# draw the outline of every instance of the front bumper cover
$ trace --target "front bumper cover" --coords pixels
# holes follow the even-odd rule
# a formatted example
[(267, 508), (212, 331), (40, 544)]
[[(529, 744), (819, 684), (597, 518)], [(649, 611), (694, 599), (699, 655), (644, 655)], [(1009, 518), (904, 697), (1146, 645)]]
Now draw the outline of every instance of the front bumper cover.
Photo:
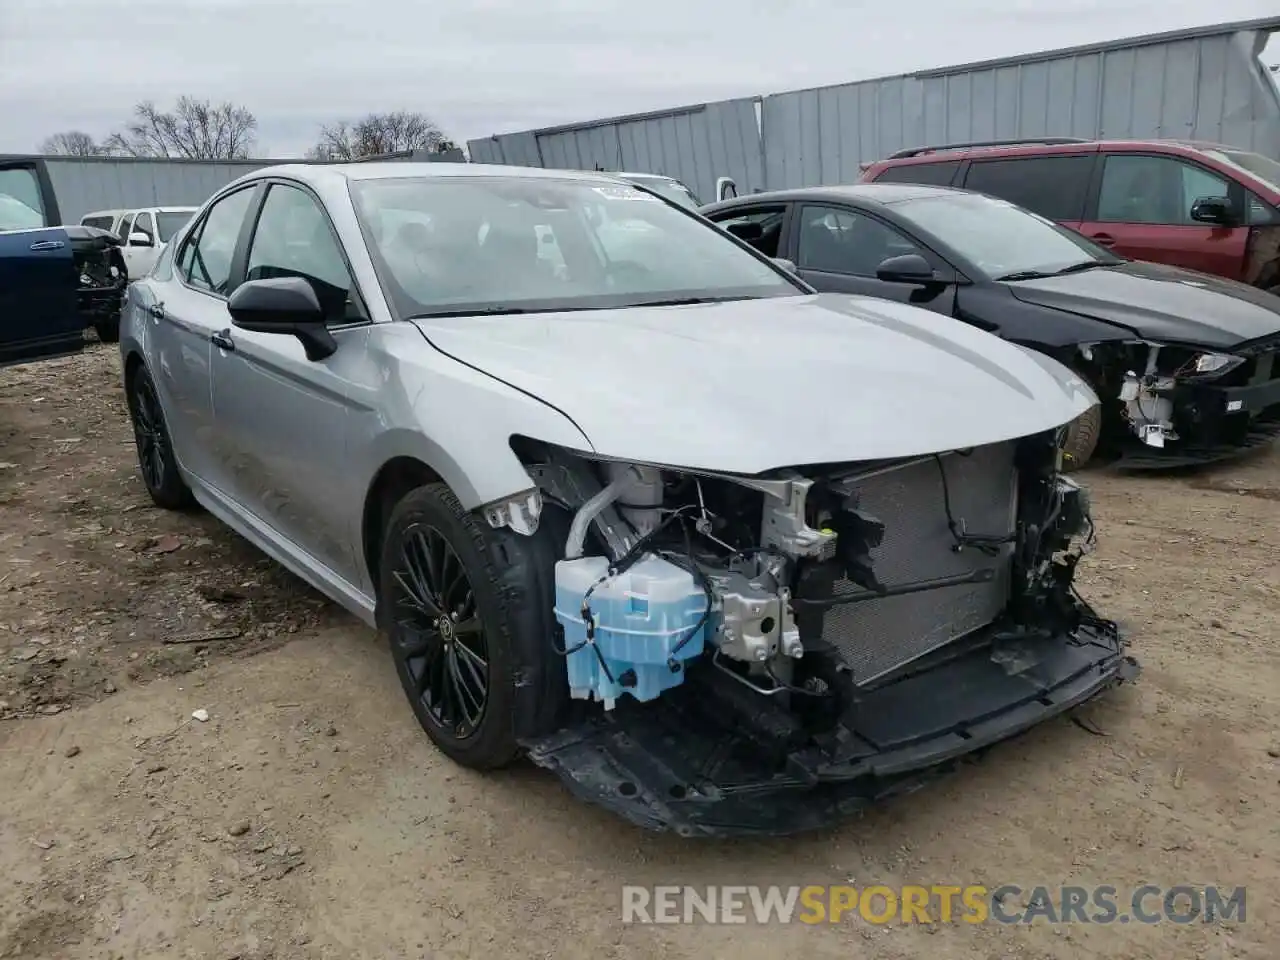
[(1116, 684), (1136, 678), (1141, 668), (1126, 654), (1118, 629), (1106, 621), (1039, 642), (1035, 652), (1038, 663), (1014, 675), (992, 659), (990, 646), (982, 646), (934, 668), (862, 695), (852, 745), (838, 765), (794, 755), (783, 773), (763, 764), (750, 742), (706, 717), (686, 683), (652, 705), (621, 702), (616, 710), (524, 744), (533, 763), (556, 772), (574, 794), (643, 827), (688, 836), (788, 835), (827, 827), (886, 797), (916, 790), (965, 759), (1091, 699)]

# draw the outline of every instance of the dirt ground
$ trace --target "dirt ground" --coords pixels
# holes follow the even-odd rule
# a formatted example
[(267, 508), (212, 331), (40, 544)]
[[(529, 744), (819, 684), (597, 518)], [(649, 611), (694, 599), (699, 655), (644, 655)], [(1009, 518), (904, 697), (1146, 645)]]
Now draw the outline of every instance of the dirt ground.
[[(1280, 933), (1273, 900), (1280, 881), (1280, 657), (1274, 648), (1280, 607), (1280, 450), (1238, 465), (1168, 479), (1087, 472), (1100, 530), (1099, 550), (1084, 565), (1084, 593), (1128, 627), (1145, 670), (1140, 682), (1004, 746), (964, 772), (823, 835), (783, 841), (711, 843), (648, 835), (570, 798), (552, 777), (527, 767), (485, 777), (454, 767), (431, 748), (404, 703), (387, 654), (372, 633), (206, 516), (172, 516), (152, 507), (137, 476), (114, 349), (95, 344), (81, 357), (0, 371), (0, 899), (0, 958), (399, 958), (488, 956), (626, 958), (880, 958), (1273, 960)], [(1149, 926), (871, 926), (857, 919), (821, 926), (632, 925), (620, 921), (621, 884), (844, 884), (1216, 885), (1249, 887), (1246, 921)]]

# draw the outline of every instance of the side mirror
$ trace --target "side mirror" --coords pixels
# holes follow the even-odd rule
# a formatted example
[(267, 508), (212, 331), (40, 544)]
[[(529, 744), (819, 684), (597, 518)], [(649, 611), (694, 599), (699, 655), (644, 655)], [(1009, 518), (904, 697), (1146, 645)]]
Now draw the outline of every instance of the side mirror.
[(773, 257), (775, 258), (770, 258), (774, 264), (780, 267), (790, 273), (795, 274), (797, 270), (796, 264), (790, 259)]
[(876, 269), (876, 276), (880, 281), (923, 284), (935, 282), (936, 278), (935, 272), (921, 255), (913, 253), (890, 257), (881, 262)]
[(293, 335), (303, 344), (308, 359), (314, 361), (330, 356), (337, 350), (337, 344), (326, 325), (326, 317), (314, 290), (309, 282), (299, 277), (284, 277), (248, 281), (237, 287), (227, 302), (233, 326), (246, 330), (271, 334)]
[(1190, 218), (1195, 221), (1219, 225), (1231, 225), (1236, 221), (1235, 212), (1228, 197), (1201, 197), (1194, 201), (1190, 210)]
[(732, 178), (726, 177), (719, 177), (716, 182), (716, 197), (717, 201), (736, 198), (738, 194), (736, 183)]
[(135, 231), (129, 234), (128, 245), (132, 247), (150, 247), (154, 246), (154, 242), (151, 236), (145, 232), (139, 231)]

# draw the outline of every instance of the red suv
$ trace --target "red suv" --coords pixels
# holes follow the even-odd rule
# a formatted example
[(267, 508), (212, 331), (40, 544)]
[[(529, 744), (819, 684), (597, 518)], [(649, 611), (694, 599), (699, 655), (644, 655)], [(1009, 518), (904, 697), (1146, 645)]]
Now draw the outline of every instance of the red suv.
[(861, 181), (931, 184), (960, 187), (1004, 199), (1070, 227), (1127, 258), (1169, 264), (1237, 280), (1280, 294), (1280, 163), (1262, 155), (1212, 143), (1171, 140), (1131, 141), (1091, 141), (1068, 138), (957, 144), (903, 150), (865, 168)]

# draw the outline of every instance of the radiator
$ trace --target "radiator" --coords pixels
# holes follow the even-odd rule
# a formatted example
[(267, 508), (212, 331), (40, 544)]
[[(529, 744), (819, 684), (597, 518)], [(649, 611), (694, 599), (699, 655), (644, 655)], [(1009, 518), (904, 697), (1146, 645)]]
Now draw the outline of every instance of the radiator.
[[(1009, 598), (1013, 544), (1002, 545), (997, 557), (969, 547), (957, 554), (948, 524), (938, 460), (930, 458), (867, 477), (857, 483), (859, 509), (881, 521), (885, 528), (881, 545), (870, 552), (876, 577), (886, 587), (906, 582), (965, 574), (978, 569), (996, 568), (996, 577), (988, 581), (831, 607), (824, 618), (823, 637), (839, 651), (858, 685), (868, 683), (901, 666), (992, 622), (1004, 609)], [(1014, 466), (1015, 445), (1012, 441), (975, 448), (968, 456), (949, 454), (941, 456), (954, 519), (970, 534), (1003, 537), (1013, 531), (1017, 513), (1017, 478)], [(836, 581), (836, 596), (866, 592), (847, 580)]]

